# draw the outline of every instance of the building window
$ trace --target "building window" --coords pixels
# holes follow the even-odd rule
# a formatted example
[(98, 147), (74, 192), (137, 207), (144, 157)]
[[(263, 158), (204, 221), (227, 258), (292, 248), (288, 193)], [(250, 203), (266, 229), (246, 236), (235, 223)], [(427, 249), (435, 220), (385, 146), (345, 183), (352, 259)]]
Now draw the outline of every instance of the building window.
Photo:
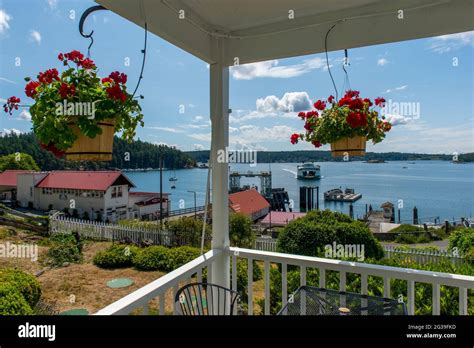
[(117, 197), (122, 197), (122, 187), (120, 186), (118, 187), (117, 188)]
[(117, 196), (117, 187), (113, 187), (112, 190), (111, 196), (112, 198), (116, 198)]
[(34, 188), (30, 187), (30, 197), (34, 196), (33, 195), (33, 189)]

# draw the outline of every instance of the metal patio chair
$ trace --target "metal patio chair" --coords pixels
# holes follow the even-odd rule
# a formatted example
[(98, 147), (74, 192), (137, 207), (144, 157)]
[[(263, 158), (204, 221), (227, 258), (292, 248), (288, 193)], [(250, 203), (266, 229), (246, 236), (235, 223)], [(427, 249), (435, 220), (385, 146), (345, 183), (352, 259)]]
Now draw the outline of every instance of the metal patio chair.
[(239, 311), (240, 297), (239, 292), (215, 284), (207, 283), (191, 283), (184, 286), (177, 291), (175, 298), (175, 307), (180, 315), (233, 315), (234, 313)]

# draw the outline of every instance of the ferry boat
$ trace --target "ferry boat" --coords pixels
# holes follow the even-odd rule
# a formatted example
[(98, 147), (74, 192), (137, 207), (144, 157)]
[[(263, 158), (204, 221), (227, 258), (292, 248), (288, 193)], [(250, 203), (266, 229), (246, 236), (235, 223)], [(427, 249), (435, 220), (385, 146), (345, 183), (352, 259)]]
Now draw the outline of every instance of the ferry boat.
[(355, 190), (351, 188), (346, 188), (343, 192), (341, 188), (336, 188), (328, 191), (324, 192), (324, 200), (327, 201), (348, 202), (352, 202), (356, 201), (361, 198), (362, 198), (362, 194), (358, 193), (355, 193)]
[(308, 180), (319, 179), (321, 178), (320, 170), (320, 166), (313, 163), (304, 163), (302, 164), (297, 166), (297, 178), (300, 179), (304, 179)]

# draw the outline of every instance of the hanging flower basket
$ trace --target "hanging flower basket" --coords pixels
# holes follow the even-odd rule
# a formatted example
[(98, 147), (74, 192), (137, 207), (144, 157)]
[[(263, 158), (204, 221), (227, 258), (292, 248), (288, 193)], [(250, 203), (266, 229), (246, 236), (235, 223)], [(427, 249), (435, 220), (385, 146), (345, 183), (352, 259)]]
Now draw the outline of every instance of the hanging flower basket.
[[(139, 124), (143, 127), (143, 116), (139, 105), (126, 90), (127, 76), (117, 71), (104, 78), (97, 77), (97, 68), (94, 62), (76, 50), (65, 54), (59, 54), (58, 58), (66, 68), (61, 74), (54, 68), (39, 73), (36, 81), (26, 77), (27, 84), (24, 93), (35, 101), (29, 108), (32, 118), (33, 130), (42, 147), (57, 156), (74, 161), (112, 161), (113, 138), (115, 133), (121, 132), (124, 140), (131, 141), (136, 134), (135, 130)], [(16, 97), (10, 97), (4, 107), (5, 112), (10, 113), (14, 110), (18, 110), (20, 99)]]
[(292, 144), (296, 144), (300, 140), (309, 142), (317, 148), (325, 144), (331, 144), (331, 153), (333, 157), (352, 156), (365, 156), (366, 143), (369, 139), (375, 144), (381, 142), (385, 137), (386, 132), (390, 131), (391, 125), (383, 116), (379, 117), (379, 114), (374, 107), (383, 107), (385, 100), (382, 98), (376, 98), (374, 103), (368, 98), (363, 99), (359, 97), (359, 92), (350, 90), (346, 92), (343, 98), (338, 101), (331, 95), (326, 101), (319, 100), (314, 103), (315, 110), (307, 112), (301, 112), (297, 115), (306, 122), (304, 123), (305, 132), (300, 134), (296, 133), (292, 135), (290, 139)]
[(331, 153), (333, 157), (343, 156), (347, 155), (352, 156), (365, 156), (366, 144), (367, 139), (363, 136), (355, 136), (350, 138), (343, 138), (334, 142), (330, 144), (331, 148)]

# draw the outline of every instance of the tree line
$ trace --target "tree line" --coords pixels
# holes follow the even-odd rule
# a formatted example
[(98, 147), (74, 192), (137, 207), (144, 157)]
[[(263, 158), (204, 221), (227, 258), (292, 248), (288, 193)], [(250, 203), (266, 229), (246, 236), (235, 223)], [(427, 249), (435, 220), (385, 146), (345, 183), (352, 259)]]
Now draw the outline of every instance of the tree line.
[[(31, 156), (41, 170), (47, 171), (52, 170), (75, 169), (95, 170), (104, 169), (128, 169), (151, 168), (159, 168), (160, 151), (162, 152), (163, 160), (163, 167), (176, 169), (195, 166), (196, 161), (191, 156), (177, 149), (166, 146), (160, 146), (139, 140), (129, 143), (118, 137), (114, 137), (113, 157), (111, 162), (97, 162), (87, 161), (73, 162), (58, 158), (51, 153), (41, 148), (38, 141), (33, 133), (17, 134), (10, 133), (0, 137), (0, 156), (4, 156), (18, 154), (26, 154)], [(10, 163), (14, 156), (10, 156), (4, 160)]]
[[(336, 158), (332, 157), (330, 151), (321, 151), (304, 150), (300, 151), (258, 151), (257, 156), (257, 161), (261, 163), (283, 163), (310, 162), (343, 161), (344, 159), (340, 157)], [(454, 159), (453, 155), (443, 154), (431, 154), (409, 153), (394, 152), (382, 153), (367, 152), (364, 157), (353, 157), (352, 160), (357, 160), (368, 161), (372, 160), (389, 161), (405, 161), (428, 160), (445, 160), (450, 161)], [(201, 151), (190, 151), (185, 153), (189, 155), (198, 162), (206, 163), (209, 158), (209, 150), (205, 150)], [(458, 162), (470, 162), (474, 161), (474, 153), (458, 154)]]

